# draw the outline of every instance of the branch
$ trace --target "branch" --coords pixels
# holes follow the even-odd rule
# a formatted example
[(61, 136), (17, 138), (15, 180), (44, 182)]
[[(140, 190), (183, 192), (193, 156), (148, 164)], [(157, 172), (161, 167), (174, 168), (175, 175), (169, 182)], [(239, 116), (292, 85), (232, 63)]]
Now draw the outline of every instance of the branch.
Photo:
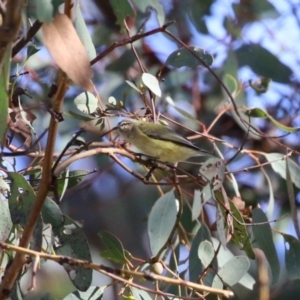
[[(18, 253), (22, 253), (23, 257), (26, 254), (32, 257), (36, 257), (43, 258), (47, 260), (51, 260), (56, 262), (60, 264), (67, 264), (71, 266), (78, 266), (82, 267), (86, 269), (93, 269), (114, 279), (129, 285), (146, 290), (153, 293), (158, 293), (158, 291), (153, 291), (141, 286), (134, 283), (128, 280), (124, 279), (124, 277), (134, 277), (150, 281), (159, 281), (164, 282), (170, 284), (174, 284), (191, 288), (198, 291), (216, 294), (229, 298), (233, 296), (233, 292), (231, 291), (223, 290), (210, 287), (191, 282), (185, 281), (181, 279), (170, 278), (165, 276), (155, 274), (151, 272), (140, 272), (123, 269), (119, 269), (110, 267), (100, 264), (99, 265), (88, 261), (77, 259), (70, 257), (56, 255), (52, 255), (45, 253), (39, 252), (9, 244), (0, 241), (0, 247), (4, 250), (12, 250)], [(164, 295), (171, 296), (175, 296), (173, 295), (163, 293)]]
[(7, 50), (9, 46), (17, 36), (20, 28), (21, 22), (21, 12), (23, 4), (23, 0), (9, 0), (11, 1), (7, 1), (6, 7), (6, 11), (2, 13), (4, 13), (4, 17), (2, 25), (0, 28), (0, 66), (1, 66)]
[(25, 45), (29, 42), (41, 27), (42, 25), (42, 23), (37, 20), (34, 23), (30, 28), (25, 36), (16, 44), (15, 45), (12, 50), (12, 58), (21, 50), (22, 50)]

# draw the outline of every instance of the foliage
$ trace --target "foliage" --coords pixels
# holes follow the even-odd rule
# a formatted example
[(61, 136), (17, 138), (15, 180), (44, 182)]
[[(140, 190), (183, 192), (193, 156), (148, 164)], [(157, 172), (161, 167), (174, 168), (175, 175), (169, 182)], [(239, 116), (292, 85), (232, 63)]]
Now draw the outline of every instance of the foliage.
[[(296, 59), (290, 49), (282, 49), (275, 54), (276, 36), (272, 21), (283, 18), (271, 2), (260, 0), (232, 2), (226, 13), (222, 13), (223, 3), (216, 0), (156, 1), (93, 1), (101, 12), (101, 17), (95, 15), (89, 4), (69, 1), (44, 1), (30, 0), (26, 5), (16, 0), (2, 4), (0, 35), (0, 105), (1, 176), (0, 222), (1, 274), (0, 299), (98, 299), (121, 296), (126, 299), (202, 299), (233, 298), (240, 299), (292, 299), (300, 276), (300, 236), (298, 210), (300, 179), (298, 130), (299, 100), (299, 74), (292, 73)], [(122, 118), (137, 119), (173, 127), (181, 136), (188, 136), (197, 146), (211, 153), (174, 166), (136, 152), (116, 135), (116, 126)], [(256, 26), (267, 27), (273, 43), (269, 48), (264, 41), (258, 43), (253, 37)], [(49, 261), (54, 261), (69, 278), (60, 280), (62, 271), (50, 271)], [(290, 16), (300, 24), (296, 5), (285, 3), (295, 14)], [(32, 279), (28, 290), (23, 288), (26, 276)], [(285, 52), (290, 53), (292, 63), (283, 59)], [(291, 292), (280, 287), (288, 282)], [(299, 38), (300, 27), (294, 26)], [(98, 281), (96, 274), (104, 275)], [(211, 28), (219, 29), (222, 35)]]

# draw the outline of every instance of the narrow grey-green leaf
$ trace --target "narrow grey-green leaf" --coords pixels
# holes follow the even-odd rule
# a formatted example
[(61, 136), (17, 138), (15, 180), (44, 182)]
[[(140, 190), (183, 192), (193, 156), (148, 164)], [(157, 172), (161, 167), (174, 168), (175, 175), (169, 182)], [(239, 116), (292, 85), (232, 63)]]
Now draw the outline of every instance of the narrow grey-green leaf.
[(260, 108), (250, 108), (252, 109), (246, 108), (244, 112), (245, 112), (245, 114), (255, 118), (267, 118), (277, 127), (285, 131), (290, 132), (296, 132), (300, 131), (300, 127), (290, 127), (280, 123), (269, 114), (267, 112)]
[(76, 6), (75, 15), (75, 27), (79, 37), (87, 53), (88, 57), (90, 61), (94, 59), (96, 56), (96, 52), (95, 47), (92, 40), (86, 24), (82, 14), (80, 6), (78, 1)]
[(201, 62), (203, 61), (207, 66), (211, 66), (213, 62), (213, 58), (212, 54), (206, 52), (205, 50), (195, 46), (188, 47), (189, 51), (185, 48), (181, 48), (177, 50), (170, 54), (166, 61), (165, 65), (170, 65), (176, 68), (184, 67), (196, 67), (199, 65), (205, 65)]
[(289, 278), (293, 280), (296, 279), (300, 279), (300, 242), (294, 237), (290, 235), (286, 234), (282, 234), (285, 241), (285, 260), (286, 268), (288, 275)]
[(289, 160), (286, 160), (286, 180), (288, 196), (289, 201), (290, 205), (290, 209), (292, 216), (292, 218), (296, 234), (297, 234), (298, 239), (300, 239), (300, 232), (298, 216), (298, 212), (295, 199), (294, 188), (291, 179), (290, 169), (289, 166)]
[(226, 248), (227, 240), (227, 230), (225, 226), (225, 218), (222, 212), (222, 208), (221, 205), (217, 204), (216, 217), (217, 232), (218, 232), (219, 239), (223, 247)]
[(289, 166), (290, 179), (299, 189), (300, 187), (300, 168), (298, 164), (288, 157), (285, 156), (279, 153), (266, 153), (264, 154), (266, 158), (269, 162), (270, 162), (273, 169), (276, 172), (284, 179), (286, 179), (286, 163), (285, 161), (287, 158)]
[(6, 49), (2, 64), (0, 67), (0, 100), (1, 98), (0, 105), (0, 145), (4, 147), (5, 140), (5, 136), (7, 128), (8, 109), (9, 99), (9, 92), (8, 94), (9, 86), (10, 67), (11, 57), (11, 43)]
[(200, 190), (195, 190), (194, 193), (193, 203), (192, 210), (192, 220), (196, 220), (199, 216), (202, 210), (201, 195), (201, 194)]
[[(279, 278), (280, 268), (279, 262), (272, 235), (271, 227), (270, 227), (269, 223), (264, 224), (252, 226), (252, 230), (255, 240), (259, 247), (264, 253), (269, 263), (272, 272), (273, 278), (273, 283), (277, 282), (278, 278)], [(259, 223), (268, 222), (268, 220), (262, 210), (258, 208), (256, 208), (252, 211), (252, 215), (253, 223)]]
[(89, 115), (85, 114), (86, 115), (79, 113), (81, 114), (77, 113), (76, 113), (72, 111), (67, 112), (69, 113), (65, 113), (63, 114), (74, 118), (80, 120), (87, 122), (95, 120), (95, 117), (93, 117)]
[(157, 254), (165, 244), (167, 241), (173, 228), (176, 221), (177, 209), (176, 204), (176, 200), (173, 191), (170, 191), (158, 199), (155, 203), (151, 210), (148, 221), (148, 236), (149, 234), (151, 252), (153, 256), (157, 255)]

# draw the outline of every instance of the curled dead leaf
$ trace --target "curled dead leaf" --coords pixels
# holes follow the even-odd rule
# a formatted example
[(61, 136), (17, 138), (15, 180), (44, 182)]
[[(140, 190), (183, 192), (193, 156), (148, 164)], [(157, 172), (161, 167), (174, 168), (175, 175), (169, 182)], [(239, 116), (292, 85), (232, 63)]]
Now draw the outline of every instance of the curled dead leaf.
[(60, 68), (71, 78), (73, 82), (79, 85), (85, 89), (92, 92), (94, 91), (92, 83), (90, 79), (92, 78), (93, 74), (87, 54), (70, 19), (65, 15), (58, 13), (50, 24), (43, 23), (42, 30), (44, 42), (48, 50)]

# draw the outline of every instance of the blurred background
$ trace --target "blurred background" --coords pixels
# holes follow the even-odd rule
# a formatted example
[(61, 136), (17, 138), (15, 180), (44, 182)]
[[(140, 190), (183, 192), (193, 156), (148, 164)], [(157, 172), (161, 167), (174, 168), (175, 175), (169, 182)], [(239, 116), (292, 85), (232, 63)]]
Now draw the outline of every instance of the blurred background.
[[(170, 21), (176, 21), (167, 29), (187, 45), (198, 46), (215, 57), (211, 67), (221, 80), (226, 81), (229, 75), (236, 80), (239, 93), (236, 99), (236, 105), (261, 108), (282, 124), (292, 127), (299, 126), (300, 53), (298, 49), (300, 38), (300, 6), (298, 0), (242, 0), (238, 1), (224, 0), (174, 0), (152, 1), (153, 11), (148, 7), (151, 1), (132, 0), (132, 13), (126, 20), (131, 35), (152, 30)], [(66, 192), (61, 203), (61, 208), (64, 213), (80, 223), (88, 239), (95, 262), (104, 263), (99, 254), (103, 248), (97, 233), (105, 229), (120, 239), (124, 247), (134, 256), (144, 259), (149, 258), (150, 254), (147, 232), (147, 218), (151, 208), (159, 196), (157, 188), (143, 183), (126, 172), (106, 155), (99, 155), (78, 161), (70, 166), (71, 170), (84, 169), (91, 173), (80, 184)], [(184, 67), (177, 69), (167, 66), (163, 70), (161, 83), (162, 97), (157, 99), (156, 106), (160, 113), (192, 130), (203, 131), (209, 128), (209, 134), (225, 141), (237, 149), (218, 144), (219, 149), (227, 159), (233, 156), (246, 137), (246, 131), (232, 112), (221, 113), (224, 108), (231, 105), (221, 86), (205, 67), (188, 68)], [(123, 101), (130, 112), (144, 113), (144, 104), (139, 95), (125, 80), (139, 82), (142, 72), (129, 44), (117, 48), (93, 65), (94, 76), (93, 81), (104, 104), (108, 103), (109, 96), (119, 101)], [(37, 106), (32, 112), (37, 116), (33, 125), (40, 134), (48, 125), (50, 116), (47, 112), (47, 95), (51, 84), (56, 78), (57, 66), (41, 42), (41, 33), (30, 42), (41, 49), (24, 64), (26, 50), (21, 51), (14, 59), (15, 65), (11, 72), (29, 71), (28, 75), (19, 77), (18, 85), (26, 89), (31, 98), (22, 95), (23, 104)], [(86, 0), (79, 3), (97, 55), (115, 42), (124, 40), (128, 36), (116, 12), (116, 1), (96, 1)], [(286, 154), (289, 148), (300, 151), (299, 133), (287, 134), (267, 119), (254, 119), (252, 124), (264, 133), (265, 137), (252, 132), (248, 133), (244, 148), (262, 153), (275, 152)], [(151, 74), (155, 75), (166, 61), (169, 55), (181, 46), (164, 33), (158, 33), (134, 42), (134, 47), (141, 62)], [(270, 195), (266, 178), (258, 168), (235, 174), (242, 200), (249, 206), (258, 204), (266, 211)], [(82, 122), (69, 116), (68, 111), (80, 112), (74, 103), (74, 98), (83, 91), (78, 87), (73, 86), (68, 90), (64, 107), (65, 121), (60, 124), (56, 152), (61, 151), (79, 127), (83, 126)], [(39, 271), (43, 280), (38, 286), (46, 290), (51, 279), (51, 293), (59, 300), (74, 289), (67, 276), (60, 266), (47, 262), (48, 266)], [(284, 181), (268, 165), (265, 169), (272, 183), (275, 202), (275, 208), (269, 218), (274, 220), (290, 210)], [(237, 171), (257, 164), (250, 155), (240, 154), (229, 166), (229, 171)], [(295, 235), (294, 228), (289, 217), (274, 225), (279, 230)], [(84, 140), (96, 139), (103, 131), (93, 123), (85, 125), (92, 129), (84, 135)], [(273, 299), (294, 299), (294, 283), (290, 283), (291, 296), (281, 296), (280, 285), (274, 289)], [(284, 264), (284, 241), (278, 235), (276, 245), (280, 261)], [(213, 147), (207, 138), (193, 141), (202, 148), (212, 152)], [(95, 272), (92, 284), (101, 286), (111, 281)], [(147, 173), (143, 168), (127, 159), (120, 157), (124, 163), (142, 174)], [(28, 158), (17, 158), (17, 170), (23, 169), (28, 163)], [(185, 136), (193, 135), (191, 131), (173, 125), (174, 130)], [(207, 222), (212, 225), (216, 214), (207, 209)], [(241, 299), (253, 299), (255, 292), (241, 292)], [(185, 213), (183, 222), (192, 228), (190, 213)], [(109, 119), (114, 126), (122, 119), (116, 115)], [(111, 288), (103, 299), (114, 299)], [(281, 147), (268, 137), (280, 137)], [(232, 187), (227, 185), (228, 196), (235, 196)], [(298, 188), (295, 192), (297, 208), (300, 200)], [(182, 109), (193, 118), (188, 118), (178, 108)], [(193, 172), (193, 166), (184, 166), (188, 171)], [(173, 99), (174, 105), (169, 104), (167, 97)], [(265, 86), (261, 84), (262, 79), (270, 83)], [(255, 267), (250, 270), (255, 278)], [(35, 13), (28, 11), (29, 18)], [(295, 155), (295, 161), (299, 162), (299, 157)], [(281, 284), (285, 275), (283, 271)]]

